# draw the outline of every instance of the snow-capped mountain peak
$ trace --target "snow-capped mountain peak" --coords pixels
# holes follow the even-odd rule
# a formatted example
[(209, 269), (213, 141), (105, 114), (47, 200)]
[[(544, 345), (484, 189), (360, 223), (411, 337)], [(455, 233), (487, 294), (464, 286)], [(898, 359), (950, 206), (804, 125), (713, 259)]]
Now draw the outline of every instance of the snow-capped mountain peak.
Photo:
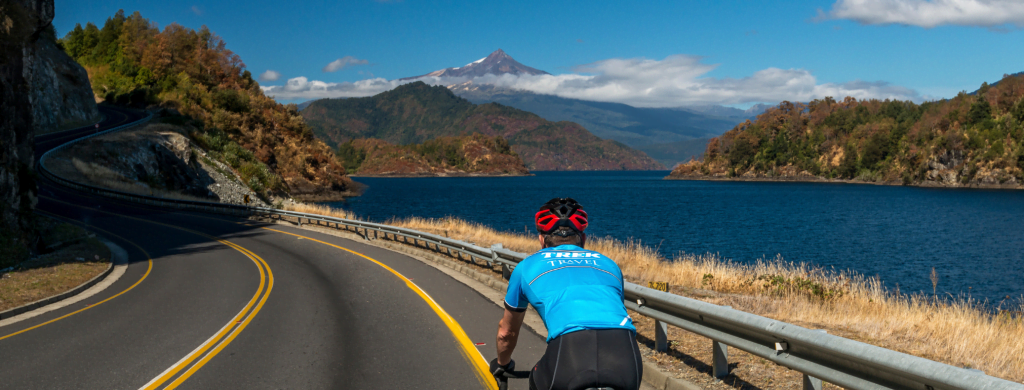
[(471, 78), (480, 77), (488, 74), (499, 75), (507, 74), (518, 75), (533, 75), (548, 74), (550, 73), (526, 66), (518, 62), (502, 50), (499, 49), (486, 57), (461, 67), (445, 68), (420, 76), (403, 78), (399, 80), (411, 80), (426, 77), (464, 77)]

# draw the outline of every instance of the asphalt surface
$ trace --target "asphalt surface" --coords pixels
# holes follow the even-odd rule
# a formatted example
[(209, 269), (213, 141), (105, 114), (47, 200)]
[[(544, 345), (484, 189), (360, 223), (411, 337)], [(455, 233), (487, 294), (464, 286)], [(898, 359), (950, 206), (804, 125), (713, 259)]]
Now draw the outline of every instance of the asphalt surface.
[[(371, 389), (458, 389), (485, 388), (488, 380), (480, 368), (495, 355), (494, 336), (503, 309), (464, 284), (416, 259), (360, 242), (280, 224), (270, 225), (211, 215), (186, 213), (118, 202), (66, 190), (42, 180), (38, 210), (86, 225), (128, 251), (130, 263), (126, 273), (108, 289), (79, 303), (0, 328), (0, 387), (15, 389), (121, 389), (146, 388)], [(514, 357), (524, 369), (538, 360), (545, 346), (543, 338), (524, 330)], [(68, 140), (95, 131), (88, 128), (37, 138), (37, 155)], [(104, 109), (106, 128), (139, 118), (139, 114)], [(461, 340), (437, 310), (444, 310), (466, 337)], [(509, 388), (527, 389), (527, 380), (512, 380)], [(419, 295), (416, 286), (432, 299)]]

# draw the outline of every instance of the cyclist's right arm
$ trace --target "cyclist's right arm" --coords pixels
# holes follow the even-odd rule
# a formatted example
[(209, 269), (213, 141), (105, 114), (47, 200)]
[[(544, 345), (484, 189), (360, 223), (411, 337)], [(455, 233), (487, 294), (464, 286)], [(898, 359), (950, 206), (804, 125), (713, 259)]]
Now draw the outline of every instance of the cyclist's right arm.
[(505, 308), (503, 317), (500, 321), (496, 340), (497, 350), (497, 360), (499, 365), (507, 365), (511, 359), (512, 354), (517, 344), (519, 334), (525, 315), (525, 311), (517, 312)]

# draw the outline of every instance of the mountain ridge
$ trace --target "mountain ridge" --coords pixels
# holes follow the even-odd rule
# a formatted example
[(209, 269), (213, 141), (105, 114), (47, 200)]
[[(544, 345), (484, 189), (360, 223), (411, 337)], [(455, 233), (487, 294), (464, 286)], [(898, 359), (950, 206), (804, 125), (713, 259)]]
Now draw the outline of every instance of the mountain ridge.
[[(488, 84), (474, 84), (471, 80), (448, 86), (455, 94), (477, 104), (497, 103), (534, 113), (550, 121), (571, 121), (580, 124), (596, 136), (617, 141), (644, 152), (669, 168), (679, 162), (687, 161), (691, 156), (700, 157), (707, 139), (721, 135), (742, 121), (756, 117), (758, 106), (751, 109), (755, 114), (751, 116), (731, 117), (714, 116), (684, 108), (649, 108), (635, 107), (620, 103), (581, 100), (496, 87)], [(688, 145), (682, 153), (670, 149), (667, 145), (687, 143), (694, 140), (702, 140), (700, 145)], [(717, 106), (742, 113), (739, 109)]]
[(506, 139), (531, 170), (640, 170), (663, 169), (662, 165), (643, 153), (618, 142), (597, 137), (578, 124), (566, 121), (550, 122), (535, 114), (495, 103), (476, 105), (441, 86), (430, 86), (421, 82), (413, 82), (371, 97), (340, 99), (323, 99), (312, 102), (301, 113), (315, 135), (330, 145), (335, 145), (359, 138), (375, 138), (399, 145), (417, 143), (440, 137), (465, 135), (479, 133), (489, 136), (500, 136)]

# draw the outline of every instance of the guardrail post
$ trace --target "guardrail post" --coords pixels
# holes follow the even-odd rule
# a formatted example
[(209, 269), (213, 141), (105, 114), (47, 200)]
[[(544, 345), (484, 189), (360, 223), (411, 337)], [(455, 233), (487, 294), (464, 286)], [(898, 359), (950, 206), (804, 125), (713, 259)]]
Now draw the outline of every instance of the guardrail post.
[(655, 350), (659, 352), (665, 352), (668, 350), (667, 327), (667, 323), (663, 322), (659, 320), (655, 320)]
[(718, 341), (713, 341), (713, 375), (717, 378), (723, 378), (729, 374), (728, 361), (728, 354), (727, 345)]
[[(810, 376), (806, 374), (803, 374), (803, 390), (823, 390), (823, 383), (821, 379)], [(815, 330), (815, 331), (828, 334), (826, 330)]]
[(502, 278), (505, 280), (509, 280), (512, 272), (508, 265), (503, 263), (502, 266)]
[(489, 267), (493, 267), (493, 263), (498, 260), (498, 254), (496, 250), (497, 249), (502, 249), (503, 247), (504, 246), (500, 243), (496, 243), (498, 244), (493, 244), (490, 249), (491, 249), (491, 259), (487, 261)]
[[(712, 365), (714, 377), (721, 379), (729, 374), (728, 349), (727, 345), (716, 340), (713, 340), (713, 363)], [(731, 308), (731, 306), (723, 306), (726, 308)]]
[(803, 390), (823, 390), (823, 383), (821, 379), (815, 378), (805, 374), (803, 376)]

